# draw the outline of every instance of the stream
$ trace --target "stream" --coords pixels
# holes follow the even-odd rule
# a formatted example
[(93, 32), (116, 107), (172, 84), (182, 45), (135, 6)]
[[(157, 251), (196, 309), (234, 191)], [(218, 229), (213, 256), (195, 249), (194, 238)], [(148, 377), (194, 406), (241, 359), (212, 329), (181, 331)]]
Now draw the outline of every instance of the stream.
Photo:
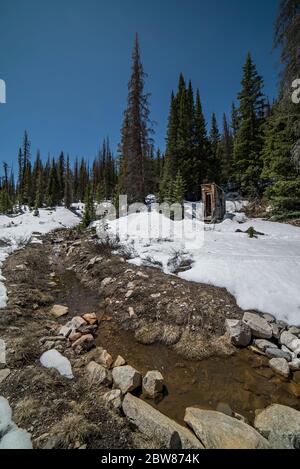
[[(142, 345), (136, 341), (132, 332), (125, 331), (113, 321), (101, 321), (96, 340), (96, 344), (105, 348), (115, 359), (117, 355), (122, 355), (128, 363), (144, 374), (150, 370), (159, 370), (163, 374), (167, 388), (167, 393), (160, 402), (147, 401), (162, 412), (182, 424), (186, 407), (193, 406), (211, 410), (218, 410), (228, 414), (232, 411), (245, 417), (252, 424), (255, 417), (255, 410), (264, 408), (273, 403), (279, 403), (300, 410), (300, 399), (293, 394), (290, 382), (273, 373), (269, 366), (267, 358), (256, 354), (246, 349), (238, 350), (232, 357), (214, 357), (200, 361), (184, 359), (171, 349), (163, 345), (158, 344), (150, 345)], [(73, 272), (67, 271), (57, 274), (58, 288), (53, 290), (56, 296), (56, 301), (68, 305), (71, 312), (70, 317), (88, 312), (99, 312), (99, 295), (91, 291), (82, 285)]]

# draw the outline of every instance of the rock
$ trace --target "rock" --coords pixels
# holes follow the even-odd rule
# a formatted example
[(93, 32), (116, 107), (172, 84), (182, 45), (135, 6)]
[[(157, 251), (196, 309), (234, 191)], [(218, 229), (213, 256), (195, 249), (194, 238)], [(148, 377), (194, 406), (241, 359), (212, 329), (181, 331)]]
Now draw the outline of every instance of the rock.
[(118, 389), (114, 389), (110, 391), (103, 395), (104, 400), (112, 407), (115, 409), (120, 409), (122, 405), (122, 394), (120, 390)]
[(288, 378), (290, 374), (290, 369), (287, 360), (284, 358), (274, 358), (269, 361), (269, 364), (273, 371), (274, 371), (282, 376), (286, 378)]
[(136, 317), (136, 315), (133, 307), (130, 307), (129, 306), (128, 311), (130, 318)]
[(236, 320), (228, 319), (225, 322), (226, 329), (230, 337), (231, 343), (236, 346), (241, 347), (245, 347), (249, 345), (251, 341), (252, 336), (250, 327), (247, 324), (240, 320)]
[(88, 324), (93, 325), (97, 324), (98, 323), (98, 319), (96, 314), (94, 313), (87, 313), (82, 316), (83, 318)]
[(130, 392), (140, 387), (142, 383), (142, 377), (140, 373), (135, 369), (128, 365), (113, 368), (112, 373), (113, 380), (115, 388), (120, 388), (123, 394)]
[(89, 325), (86, 323), (85, 325), (81, 325), (77, 330), (77, 331), (82, 333), (83, 335), (90, 334), (94, 336), (97, 334), (98, 327), (96, 326), (98, 325)]
[(254, 425), (257, 430), (268, 439), (273, 449), (300, 449), (300, 412), (287, 406), (277, 404), (273, 404), (258, 414), (255, 419)]
[(75, 330), (82, 326), (87, 325), (86, 321), (81, 317), (80, 316), (76, 316), (72, 318), (72, 319), (67, 325), (70, 323)]
[(276, 323), (281, 330), (284, 330), (288, 328), (288, 324), (285, 321), (279, 320), (277, 321), (276, 322)]
[(55, 345), (55, 341), (47, 341), (44, 343), (44, 347), (47, 351), (48, 350), (52, 349)]
[(281, 348), (282, 351), (287, 353), (293, 358), (291, 359), (296, 358), (297, 358), (297, 355), (293, 352), (287, 347), (284, 345), (282, 345)]
[(68, 308), (67, 306), (59, 305), (54, 305), (51, 310), (50, 313), (54, 315), (54, 316), (58, 318), (60, 317), (68, 314)]
[(142, 382), (144, 394), (149, 397), (153, 399), (154, 399), (162, 393), (164, 388), (164, 379), (162, 375), (159, 371), (155, 370), (153, 371), (148, 371)]
[(257, 339), (255, 340), (254, 341), (254, 345), (260, 349), (260, 350), (265, 351), (268, 349), (278, 349), (278, 346), (275, 344), (274, 344), (271, 342), (264, 339)]
[(0, 384), (8, 377), (10, 373), (10, 369), (6, 368), (7, 369), (0, 369)]
[(138, 277), (148, 279), (149, 277), (150, 276), (146, 274), (141, 271), (138, 271), (136, 274)]
[(87, 365), (86, 370), (90, 386), (95, 385), (109, 385), (112, 383), (112, 379), (111, 372), (108, 370), (103, 366), (93, 361), (92, 361)]
[(241, 421), (219, 412), (203, 410), (191, 407), (186, 409), (184, 420), (193, 430), (206, 449), (266, 449), (270, 447), (268, 441), (264, 438), (253, 428)]
[(252, 335), (257, 338), (268, 339), (272, 338), (273, 332), (271, 326), (264, 318), (256, 314), (248, 312), (246, 312), (243, 317), (243, 321), (249, 326), (252, 332)]
[(123, 400), (122, 408), (127, 418), (140, 432), (148, 437), (148, 438), (156, 440), (165, 448), (172, 449), (203, 449), (203, 446), (193, 433), (186, 428), (178, 424), (142, 400), (128, 393)]
[(273, 323), (269, 325), (271, 325), (271, 326), (273, 337), (278, 340), (279, 340), (281, 334), (281, 330), (278, 325), (279, 324)]
[(113, 365), (113, 367), (119, 367), (125, 365), (126, 365), (126, 363), (125, 359), (121, 356), (119, 355), (116, 359)]
[(2, 369), (6, 367), (6, 344), (4, 340), (2, 339), (0, 339), (0, 369)]
[(300, 333), (300, 329), (297, 327), (293, 326), (289, 328), (288, 331), (290, 333), (298, 337), (299, 339)]
[(111, 355), (106, 351), (108, 350), (103, 349), (100, 347), (99, 346), (96, 350), (97, 354), (95, 354), (95, 360), (96, 362), (101, 364), (108, 368), (110, 368), (111, 367), (113, 363), (113, 359)]
[(73, 342), (77, 341), (82, 335), (81, 332), (77, 332), (74, 330), (73, 330), (70, 335), (69, 338), (70, 341)]
[(62, 326), (59, 331), (58, 334), (59, 335), (60, 335), (64, 337), (68, 338), (72, 332), (72, 327), (64, 326)]
[(292, 351), (295, 352), (300, 348), (300, 339), (298, 338), (294, 335), (289, 332), (285, 331), (281, 333), (280, 339), (280, 343), (285, 346)]
[(126, 294), (125, 295), (126, 300), (127, 299), (131, 297), (134, 291), (132, 290), (128, 290)]
[(268, 357), (271, 358), (285, 359), (289, 363), (292, 359), (291, 353), (286, 352), (280, 349), (271, 348), (267, 348), (265, 352)]
[(101, 287), (103, 288), (112, 282), (114, 280), (110, 277), (106, 277), (108, 278), (104, 278), (101, 282)]
[(275, 323), (276, 319), (273, 315), (266, 313), (262, 315), (265, 320), (269, 323)]
[(72, 348), (76, 348), (77, 346), (81, 346), (86, 350), (90, 350), (94, 345), (94, 338), (91, 334), (82, 335), (82, 336), (74, 342), (72, 344)]
[(300, 370), (300, 359), (296, 358), (298, 359), (293, 359), (289, 364), (289, 366), (292, 371), (296, 371)]
[(90, 260), (87, 266), (87, 269), (89, 269), (93, 267), (96, 263), (101, 262), (103, 258), (101, 256), (97, 256), (91, 259)]

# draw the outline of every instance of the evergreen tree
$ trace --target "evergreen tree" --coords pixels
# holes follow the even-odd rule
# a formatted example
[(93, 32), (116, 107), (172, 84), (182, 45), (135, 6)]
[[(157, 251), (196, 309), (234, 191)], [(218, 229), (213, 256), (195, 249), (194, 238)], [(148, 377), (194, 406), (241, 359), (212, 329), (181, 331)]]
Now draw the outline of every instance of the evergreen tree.
[(65, 207), (69, 209), (72, 203), (73, 196), (72, 191), (72, 178), (70, 166), (69, 156), (67, 156), (67, 160), (65, 173), (64, 184), (64, 203)]
[(141, 61), (139, 44), (137, 35), (136, 35), (132, 59), (132, 72), (128, 87), (128, 99), (127, 108), (124, 114), (124, 121), (122, 130), (120, 150), (121, 169), (120, 176), (120, 186), (127, 196), (130, 203), (137, 201), (142, 202), (146, 194), (145, 179), (146, 181), (145, 168), (145, 162), (149, 158), (150, 140), (149, 136), (151, 132), (149, 128), (149, 110), (148, 101), (149, 95), (144, 93), (144, 85), (145, 75)]
[(217, 123), (216, 115), (213, 113), (212, 117), (212, 121), (210, 135), (209, 139), (210, 143), (210, 151), (208, 163), (208, 167), (207, 176), (208, 182), (212, 182), (219, 183), (221, 175), (221, 135), (220, 135)]
[(263, 125), (262, 111), (264, 102), (262, 93), (263, 81), (258, 74), (249, 52), (243, 70), (242, 89), (238, 96), (239, 102), (239, 125), (234, 142), (234, 165), (235, 177), (240, 186), (243, 193), (250, 195), (257, 195), (259, 188), (259, 180), (262, 168), (262, 160), (261, 156), (262, 144), (262, 123)]
[(223, 116), (223, 132), (220, 149), (221, 153), (221, 164), (222, 168), (221, 175), (221, 179), (223, 183), (227, 183), (230, 179), (230, 173), (232, 156), (233, 146), (233, 139), (227, 120), (225, 113)]
[(88, 227), (95, 219), (95, 212), (94, 203), (93, 190), (92, 183), (90, 180), (88, 184), (87, 184), (85, 200), (84, 201), (85, 203), (85, 207), (83, 216), (82, 223), (84, 227)]
[(172, 202), (182, 204), (184, 199), (185, 188), (185, 184), (180, 172), (179, 170), (173, 185), (172, 192)]
[(46, 202), (48, 207), (54, 207), (59, 204), (60, 201), (59, 184), (57, 172), (57, 167), (54, 159), (53, 157), (50, 170), (49, 179), (46, 194)]

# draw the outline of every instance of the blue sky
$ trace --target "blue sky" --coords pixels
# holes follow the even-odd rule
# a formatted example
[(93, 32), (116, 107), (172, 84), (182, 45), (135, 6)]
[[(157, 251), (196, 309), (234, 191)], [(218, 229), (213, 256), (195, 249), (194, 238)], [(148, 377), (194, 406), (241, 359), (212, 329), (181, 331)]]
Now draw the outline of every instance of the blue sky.
[(33, 155), (39, 147), (44, 158), (49, 154), (57, 156), (61, 149), (72, 156), (93, 158), (103, 137), (109, 136), (114, 150), (117, 146), (124, 108), (126, 104), (127, 84), (130, 74), (131, 54), (135, 32), (139, 33), (143, 65), (148, 74), (147, 89), (151, 94), (151, 118), (157, 122), (155, 139), (158, 146), (164, 148), (169, 101), (171, 90), (176, 88), (180, 71), (193, 81), (194, 88), (199, 87), (206, 117), (209, 121), (214, 111), (220, 121), (224, 111), (230, 113), (231, 103), (240, 89), (241, 72), (247, 52), (251, 51), (259, 72), (264, 77), (266, 94), (272, 99), (276, 94), (278, 79), (278, 54), (272, 52), (273, 25), (278, 7), (278, 0), (90, 0), (0, 0), (0, 78), (7, 82), (7, 103), (0, 106), (0, 163), (6, 161), (16, 166), (16, 156), (25, 129), (29, 131)]

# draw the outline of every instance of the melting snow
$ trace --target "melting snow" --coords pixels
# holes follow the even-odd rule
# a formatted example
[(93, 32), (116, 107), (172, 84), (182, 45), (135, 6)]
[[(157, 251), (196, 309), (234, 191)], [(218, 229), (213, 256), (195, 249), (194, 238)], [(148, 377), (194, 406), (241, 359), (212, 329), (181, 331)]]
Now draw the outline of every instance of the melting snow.
[(74, 377), (72, 371), (71, 365), (69, 360), (65, 357), (58, 351), (54, 349), (51, 349), (50, 351), (44, 352), (40, 358), (40, 361), (43, 366), (47, 368), (54, 368), (59, 371), (59, 373), (69, 379), (71, 379)]

